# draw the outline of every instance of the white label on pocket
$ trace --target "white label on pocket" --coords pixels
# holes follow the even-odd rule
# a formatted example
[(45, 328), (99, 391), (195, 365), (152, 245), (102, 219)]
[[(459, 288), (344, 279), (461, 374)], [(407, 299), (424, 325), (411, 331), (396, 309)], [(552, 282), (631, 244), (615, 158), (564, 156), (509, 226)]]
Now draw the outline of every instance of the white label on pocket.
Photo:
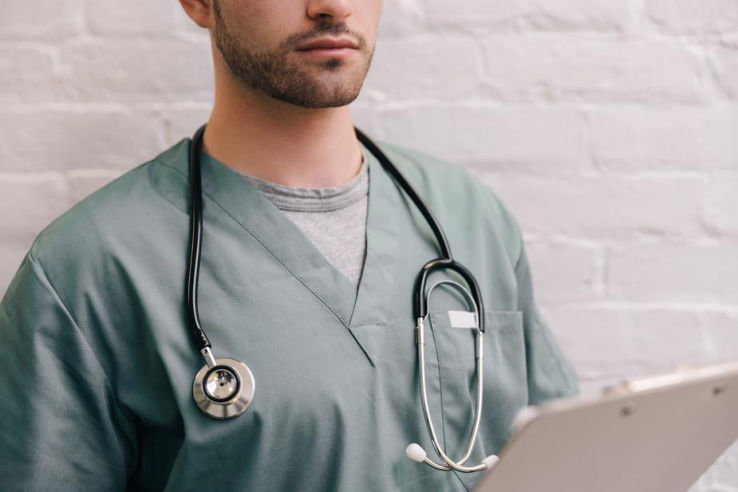
[(448, 311), (449, 320), (451, 327), (458, 328), (476, 328), (477, 324), (476, 313), (472, 312), (464, 311)]

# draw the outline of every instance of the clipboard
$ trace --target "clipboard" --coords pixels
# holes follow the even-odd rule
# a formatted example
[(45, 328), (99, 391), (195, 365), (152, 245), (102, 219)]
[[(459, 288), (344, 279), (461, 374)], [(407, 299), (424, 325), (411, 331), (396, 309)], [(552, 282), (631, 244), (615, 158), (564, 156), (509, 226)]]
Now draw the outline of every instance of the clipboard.
[(516, 419), (514, 433), (500, 454), (500, 461), (486, 473), (475, 488), (475, 492), (686, 492), (725, 450), (738, 439), (738, 362), (688, 369), (647, 378), (629, 380), (618, 386), (604, 390), (601, 396), (568, 398), (553, 401), (540, 407), (528, 407), (521, 410)]

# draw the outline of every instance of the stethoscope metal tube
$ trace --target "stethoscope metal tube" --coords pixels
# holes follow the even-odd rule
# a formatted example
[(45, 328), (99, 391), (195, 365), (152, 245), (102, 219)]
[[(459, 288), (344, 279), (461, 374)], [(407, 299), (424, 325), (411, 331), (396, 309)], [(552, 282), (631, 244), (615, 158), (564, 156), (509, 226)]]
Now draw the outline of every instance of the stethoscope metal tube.
[[(481, 464), (471, 467), (463, 466), (472, 453), (476, 440), (481, 419), (483, 400), (483, 382), (484, 367), (483, 338), (484, 334), (480, 320), (482, 317), (476, 299), (459, 283), (449, 280), (444, 280), (435, 283), (423, 297), (428, 300), (436, 286), (446, 284), (454, 286), (466, 297), (467, 301), (473, 309), (477, 320), (477, 326), (475, 332), (475, 374), (477, 378), (475, 414), (472, 428), (465, 453), (459, 460), (455, 461), (449, 457), (441, 447), (433, 424), (428, 401), (425, 364), (425, 317), (417, 317), (416, 328), (416, 340), (421, 400), (424, 417), (431, 439), (432, 445), (445, 464), (439, 464), (428, 458), (424, 450), (418, 445), (414, 443), (408, 446), (408, 456), (415, 461), (423, 462), (435, 469), (443, 471), (455, 470), (461, 472), (468, 473), (484, 470), (492, 465), (496, 457), (488, 457)], [(420, 284), (425, 285), (424, 281)]]
[(483, 391), (483, 352), (482, 348), (483, 338), (483, 333), (477, 329), (475, 340), (476, 350), (476, 365), (477, 383), (475, 415), (473, 426), (465, 454), (457, 461), (453, 461), (440, 446), (432, 421), (427, 395), (424, 346), (425, 342), (424, 335), (424, 324), (423, 319), (419, 318), (417, 323), (418, 339), (418, 351), (421, 400), (424, 415), (434, 449), (446, 464), (446, 466), (438, 464), (426, 457), (422, 461), (439, 470), (449, 471), (451, 469), (466, 473), (484, 470), (487, 466), (483, 464), (472, 467), (462, 466), (470, 456), (473, 450), (477, 435), (480, 422)]

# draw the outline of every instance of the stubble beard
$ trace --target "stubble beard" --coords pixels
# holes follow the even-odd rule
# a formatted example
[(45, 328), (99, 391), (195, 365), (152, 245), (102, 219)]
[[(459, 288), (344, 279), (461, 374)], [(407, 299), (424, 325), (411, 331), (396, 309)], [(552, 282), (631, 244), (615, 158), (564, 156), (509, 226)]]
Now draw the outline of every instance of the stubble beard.
[[(271, 97), (300, 107), (317, 109), (346, 106), (357, 98), (369, 68), (374, 50), (367, 52), (364, 38), (358, 40), (360, 54), (365, 54), (362, 68), (352, 70), (334, 82), (321, 81), (321, 77), (312, 73), (289, 61), (288, 57), (298, 43), (305, 40), (305, 35), (289, 37), (273, 51), (256, 53), (246, 48), (225, 23), (220, 6), (220, 2), (216, 0), (213, 4), (215, 23), (215, 43), (223, 58), (230, 73), (241, 83), (252, 89), (264, 92)], [(310, 39), (317, 33), (336, 35), (346, 33), (347, 29), (344, 24), (325, 23), (317, 25), (309, 35)], [(321, 63), (314, 71), (321, 72), (336, 72), (340, 70), (349, 70), (344, 59), (334, 58)]]

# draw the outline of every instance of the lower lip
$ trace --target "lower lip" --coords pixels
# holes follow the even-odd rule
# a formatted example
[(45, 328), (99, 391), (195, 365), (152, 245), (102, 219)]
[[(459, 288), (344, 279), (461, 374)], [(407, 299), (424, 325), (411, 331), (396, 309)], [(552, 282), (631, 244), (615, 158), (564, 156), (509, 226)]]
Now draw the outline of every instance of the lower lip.
[(357, 50), (353, 48), (314, 48), (316, 49), (298, 50), (298, 52), (303, 54), (312, 58), (344, 58), (348, 56)]

